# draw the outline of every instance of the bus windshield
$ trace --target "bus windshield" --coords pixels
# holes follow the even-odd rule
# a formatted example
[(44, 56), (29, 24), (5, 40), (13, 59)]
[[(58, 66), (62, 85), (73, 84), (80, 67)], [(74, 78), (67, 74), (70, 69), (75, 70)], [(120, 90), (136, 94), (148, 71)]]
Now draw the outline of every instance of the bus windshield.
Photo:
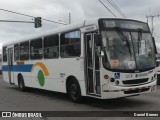
[(132, 30), (126, 31), (128, 30), (114, 30), (108, 31), (102, 31), (102, 36), (104, 48), (105, 56), (104, 65), (112, 69), (121, 70), (140, 70), (153, 69), (151, 68), (155, 67), (154, 50), (153, 42), (152, 41), (152, 37), (150, 33), (141, 31), (141, 32), (134, 30), (132, 33)]

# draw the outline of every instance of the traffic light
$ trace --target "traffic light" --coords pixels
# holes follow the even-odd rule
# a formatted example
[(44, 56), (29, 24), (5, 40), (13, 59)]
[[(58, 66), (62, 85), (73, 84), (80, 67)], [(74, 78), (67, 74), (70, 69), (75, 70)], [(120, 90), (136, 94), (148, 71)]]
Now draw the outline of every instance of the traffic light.
[(35, 24), (35, 28), (38, 28), (42, 26), (42, 21), (41, 17), (35, 17), (34, 20)]

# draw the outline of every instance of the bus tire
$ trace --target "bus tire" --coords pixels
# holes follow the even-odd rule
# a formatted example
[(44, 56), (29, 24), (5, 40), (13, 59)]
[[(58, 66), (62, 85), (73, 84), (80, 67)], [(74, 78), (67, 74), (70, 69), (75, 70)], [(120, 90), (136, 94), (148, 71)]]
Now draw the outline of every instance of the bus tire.
[(157, 78), (157, 85), (160, 85), (160, 75), (158, 73)]
[(24, 80), (21, 74), (19, 77), (18, 75), (18, 84), (19, 90), (24, 92), (26, 89), (24, 82)]
[(68, 94), (72, 102), (76, 103), (80, 103), (82, 99), (80, 86), (77, 80), (78, 79), (73, 78), (72, 79), (69, 84), (68, 89)]

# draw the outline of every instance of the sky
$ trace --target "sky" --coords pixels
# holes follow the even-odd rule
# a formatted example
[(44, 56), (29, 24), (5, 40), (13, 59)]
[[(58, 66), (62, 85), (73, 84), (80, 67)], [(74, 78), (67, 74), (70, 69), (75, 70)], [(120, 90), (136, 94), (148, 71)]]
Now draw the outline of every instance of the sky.
[[(30, 15), (32, 16), (39, 17), (39, 16), (43, 18), (55, 21), (67, 23), (69, 22), (69, 13), (71, 13), (71, 23), (73, 23), (84, 20), (89, 18), (100, 17), (111, 17), (116, 18), (98, 1), (100, 0), (0, 0), (0, 16), (0, 20), (6, 20), (25, 21), (29, 21), (33, 22), (33, 18), (23, 16), (3, 11), (1, 9), (4, 9), (12, 11)], [(19, 39), (38, 33), (48, 30), (57, 28), (58, 27), (62, 27), (63, 25), (52, 23), (53, 22), (42, 21), (42, 27), (40, 28), (34, 28), (34, 24), (32, 23), (16, 23), (0, 22), (0, 49), (2, 45), (2, 44), (7, 42), (11, 42), (17, 39)], [(158, 15), (160, 12), (160, 0), (112, 0), (128, 18), (142, 21), (147, 22), (146, 14), (147, 15)], [(160, 40), (157, 39), (160, 37), (159, 31), (160, 33), (160, 17), (155, 17), (154, 20), (154, 35), (156, 39), (156, 43), (160, 48)], [(106, 1), (108, 0), (101, 0), (116, 16), (118, 18), (124, 18)], [(149, 18), (148, 21), (149, 25), (151, 24), (151, 20)]]

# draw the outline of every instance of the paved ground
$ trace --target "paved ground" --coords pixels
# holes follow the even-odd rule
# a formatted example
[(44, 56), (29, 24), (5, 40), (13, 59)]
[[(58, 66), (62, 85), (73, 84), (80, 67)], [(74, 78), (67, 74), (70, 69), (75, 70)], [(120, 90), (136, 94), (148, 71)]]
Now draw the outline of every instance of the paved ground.
[[(157, 88), (157, 92), (150, 94), (146, 94), (138, 96), (127, 98), (112, 100), (100, 100), (88, 98), (81, 104), (76, 104), (71, 102), (68, 98), (66, 94), (57, 93), (35, 89), (31, 89), (26, 92), (20, 92), (16, 86), (12, 86), (2, 80), (2, 78), (0, 75), (0, 111), (143, 111), (147, 110), (152, 111), (160, 111), (160, 87)], [(92, 119), (93, 120), (98, 120), (96, 119), (103, 120), (118, 120), (128, 120), (131, 118), (115, 118), (109, 117), (111, 118), (106, 118), (100, 117), (102, 118), (72, 118), (74, 120), (81, 119), (88, 120)], [(160, 119), (160, 118), (134, 118), (134, 120), (156, 120)], [(23, 120), (38, 120), (41, 118), (27, 118)], [(47, 118), (47, 120), (53, 120), (51, 119), (57, 120), (61, 120), (62, 118)], [(21, 119), (15, 118), (10, 118), (10, 120), (19, 120)], [(63, 118), (65, 120), (71, 120), (71, 118)], [(0, 120), (5, 120), (4, 118), (0, 118)]]

